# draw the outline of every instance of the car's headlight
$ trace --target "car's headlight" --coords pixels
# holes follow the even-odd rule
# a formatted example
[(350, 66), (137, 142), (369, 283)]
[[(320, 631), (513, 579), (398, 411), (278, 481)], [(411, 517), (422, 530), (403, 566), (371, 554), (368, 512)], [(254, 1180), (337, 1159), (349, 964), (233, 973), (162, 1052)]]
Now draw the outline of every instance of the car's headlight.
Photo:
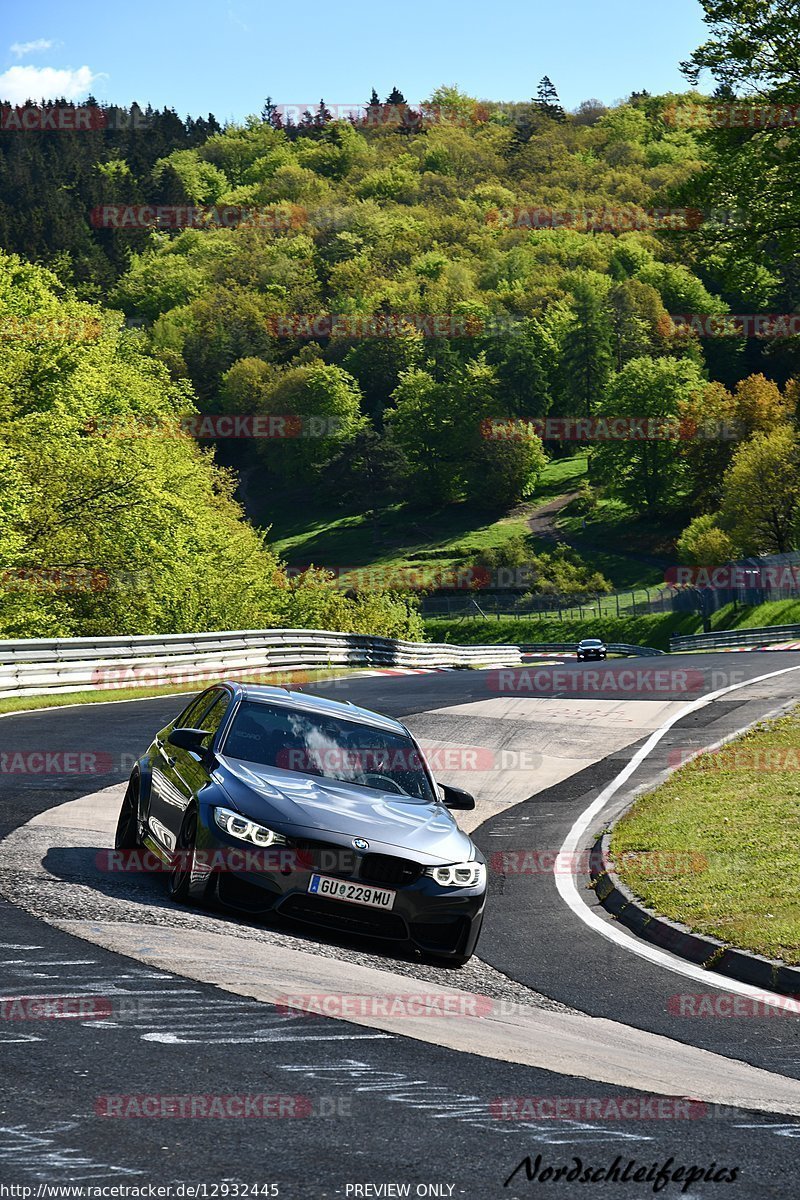
[(217, 825), (231, 835), (261, 847), (267, 847), (278, 844), (287, 845), (286, 837), (266, 827), (251, 821), (238, 813), (223, 807), (214, 807), (214, 817)]
[(476, 861), (426, 868), (425, 874), (435, 880), (441, 887), (473, 887), (484, 883), (486, 878), (485, 865)]

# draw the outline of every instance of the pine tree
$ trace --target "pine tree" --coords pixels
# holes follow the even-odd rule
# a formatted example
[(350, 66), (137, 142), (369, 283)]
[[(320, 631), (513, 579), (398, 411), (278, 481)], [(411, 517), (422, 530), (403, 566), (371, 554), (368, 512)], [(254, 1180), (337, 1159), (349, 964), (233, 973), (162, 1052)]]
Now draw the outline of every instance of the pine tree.
[(406, 105), (406, 100), (402, 92), (395, 86), (394, 87), (386, 99), (385, 103), (394, 106)]
[(319, 106), (314, 119), (315, 126), (321, 127), (333, 120), (332, 115), (325, 105), (324, 99), (320, 99)]
[(549, 117), (554, 120), (565, 121), (565, 114), (555, 87), (548, 76), (544, 76), (538, 85), (536, 98), (533, 102)]
[(268, 96), (262, 109), (261, 114), (261, 120), (273, 128), (278, 129), (282, 127), (282, 117), (279, 106), (273, 103), (271, 96)]
[(582, 279), (573, 284), (572, 318), (564, 334), (560, 367), (561, 399), (565, 414), (573, 417), (590, 416), (601, 401), (612, 370), (612, 331), (607, 304), (598, 288), (587, 279)]

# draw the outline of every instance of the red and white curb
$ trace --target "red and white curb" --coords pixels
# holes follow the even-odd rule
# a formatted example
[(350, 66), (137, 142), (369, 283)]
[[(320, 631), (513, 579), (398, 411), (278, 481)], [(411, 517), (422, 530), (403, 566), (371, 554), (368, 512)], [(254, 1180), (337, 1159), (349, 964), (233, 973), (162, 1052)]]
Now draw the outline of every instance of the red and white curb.
[(800, 650), (800, 641), (794, 641), (785, 643), (776, 643), (764, 645), (719, 648), (719, 652), (754, 652), (775, 651)]

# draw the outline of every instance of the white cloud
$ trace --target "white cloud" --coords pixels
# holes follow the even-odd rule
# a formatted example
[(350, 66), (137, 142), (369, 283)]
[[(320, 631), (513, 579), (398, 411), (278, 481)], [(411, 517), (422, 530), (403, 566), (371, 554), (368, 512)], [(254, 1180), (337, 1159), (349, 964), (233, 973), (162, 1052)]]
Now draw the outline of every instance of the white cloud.
[(63, 97), (68, 100), (83, 98), (91, 91), (94, 84), (102, 76), (91, 71), (87, 65), (75, 70), (28, 66), (15, 66), (0, 74), (0, 99), (19, 106), (29, 99), (35, 102), (43, 98), (50, 100)]
[(10, 49), (12, 54), (17, 58), (21, 58), (31, 53), (43, 52), (50, 49), (54, 44), (51, 40), (41, 38), (23, 43), (18, 42), (11, 45)]

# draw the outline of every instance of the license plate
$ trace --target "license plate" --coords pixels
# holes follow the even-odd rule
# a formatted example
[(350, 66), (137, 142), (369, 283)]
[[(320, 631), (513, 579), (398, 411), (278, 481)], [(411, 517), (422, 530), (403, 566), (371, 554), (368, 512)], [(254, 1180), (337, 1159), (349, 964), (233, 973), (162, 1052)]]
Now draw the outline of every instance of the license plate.
[(313, 874), (309, 880), (308, 893), (350, 903), (388, 910), (393, 907), (396, 892), (391, 890), (338, 879), (317, 874)]

